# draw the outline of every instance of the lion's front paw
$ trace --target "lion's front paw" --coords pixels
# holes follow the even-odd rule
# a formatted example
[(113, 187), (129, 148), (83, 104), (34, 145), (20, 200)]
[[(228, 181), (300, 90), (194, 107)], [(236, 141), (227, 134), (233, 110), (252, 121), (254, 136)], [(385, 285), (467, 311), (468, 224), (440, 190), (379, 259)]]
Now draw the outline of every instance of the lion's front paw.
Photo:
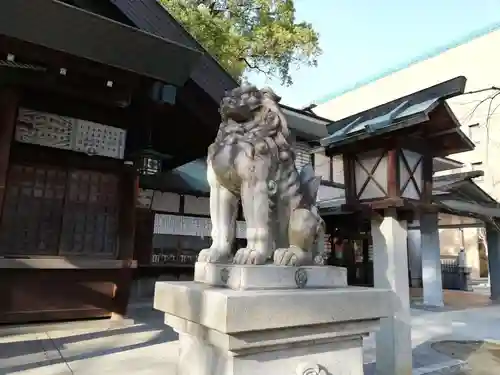
[(207, 248), (209, 249), (204, 249), (200, 251), (197, 260), (198, 262), (215, 263), (227, 263), (229, 259), (229, 255), (227, 253), (216, 248)]
[(266, 263), (267, 257), (263, 254), (252, 249), (248, 248), (240, 248), (237, 252), (233, 260), (233, 264), (250, 264), (261, 265)]
[(274, 255), (274, 265), (291, 266), (297, 266), (308, 265), (313, 263), (312, 255), (311, 252), (307, 252), (297, 247), (293, 246), (289, 248), (282, 248), (275, 250)]

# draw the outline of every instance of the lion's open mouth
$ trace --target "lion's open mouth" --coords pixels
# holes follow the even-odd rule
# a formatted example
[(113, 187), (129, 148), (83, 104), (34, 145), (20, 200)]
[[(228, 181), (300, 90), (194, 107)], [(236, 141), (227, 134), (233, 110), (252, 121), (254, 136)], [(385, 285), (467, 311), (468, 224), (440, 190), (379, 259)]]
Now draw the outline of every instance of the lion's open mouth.
[(237, 122), (241, 123), (244, 122), (251, 120), (253, 118), (252, 111), (250, 107), (246, 105), (242, 105), (244, 106), (231, 107), (227, 108), (226, 112), (230, 118)]

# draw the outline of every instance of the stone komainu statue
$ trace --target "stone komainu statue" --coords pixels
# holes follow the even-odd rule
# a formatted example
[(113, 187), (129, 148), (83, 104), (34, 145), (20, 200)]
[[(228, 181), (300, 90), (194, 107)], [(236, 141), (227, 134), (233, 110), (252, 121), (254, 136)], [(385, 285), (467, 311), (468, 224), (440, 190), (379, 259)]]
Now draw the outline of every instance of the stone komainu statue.
[(278, 265), (301, 265), (313, 263), (314, 248), (323, 242), (324, 224), (315, 205), (320, 179), (314, 176), (314, 171), (310, 165), (303, 168), (300, 175), (295, 166), (295, 157), (286, 120), (278, 105), (280, 99), (270, 88), (259, 90), (254, 86), (243, 86), (233, 90), (221, 101), (220, 112), (222, 121), (215, 142), (208, 148), (207, 177), (210, 187), (210, 210), (212, 225), (212, 246), (201, 251), (198, 258), (199, 262), (228, 262), (234, 239), (238, 202), (241, 198), (246, 225), (247, 247), (238, 250), (232, 262), (238, 264), (265, 264), (274, 251), (274, 263)]

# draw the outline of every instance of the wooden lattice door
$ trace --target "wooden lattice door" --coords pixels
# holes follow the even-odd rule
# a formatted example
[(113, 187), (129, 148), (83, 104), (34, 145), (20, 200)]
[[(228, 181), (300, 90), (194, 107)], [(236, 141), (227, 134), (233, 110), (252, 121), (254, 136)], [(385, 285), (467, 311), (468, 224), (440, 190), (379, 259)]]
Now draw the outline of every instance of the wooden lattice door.
[(118, 196), (118, 178), (113, 175), (90, 171), (71, 171), (68, 176), (68, 182), (60, 244), (60, 255), (79, 255), (112, 257), (116, 254), (118, 229)]
[(41, 255), (45, 256), (74, 255), (105, 257), (115, 257), (117, 248), (119, 205), (118, 176), (92, 171), (65, 171), (59, 168), (35, 166), (13, 165), (9, 169), (4, 204), (0, 226), (0, 254), (16, 256), (25, 255)]
[(66, 173), (62, 170), (55, 168), (12, 165), (9, 170), (1, 224), (0, 225), (0, 255), (57, 255), (60, 230), (63, 218), (63, 207), (66, 188)]

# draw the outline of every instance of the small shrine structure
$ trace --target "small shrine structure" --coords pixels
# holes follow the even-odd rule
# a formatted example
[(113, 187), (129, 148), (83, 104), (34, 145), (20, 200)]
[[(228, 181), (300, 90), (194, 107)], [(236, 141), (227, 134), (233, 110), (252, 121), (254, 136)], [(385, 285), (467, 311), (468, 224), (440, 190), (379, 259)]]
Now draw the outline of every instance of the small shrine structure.
[(328, 126), (329, 136), (320, 141), (327, 156), (344, 155), (345, 202), (341, 211), (358, 212), (370, 218), (373, 249), (374, 288), (391, 289), (394, 293), (394, 316), (384, 320), (377, 335), (377, 373), (391, 375), (411, 373), (412, 363), (411, 328), (407, 239), (407, 223), (416, 217), (420, 218), (424, 293), (431, 291), (438, 286), (441, 290), (441, 269), (438, 224), (438, 207), (432, 204), (432, 166), (434, 157), (445, 157), (451, 154), (472, 150), (475, 146), (460, 129), (460, 125), (445, 100), (463, 93), (466, 80), (464, 76), (453, 79), (332, 123)]

